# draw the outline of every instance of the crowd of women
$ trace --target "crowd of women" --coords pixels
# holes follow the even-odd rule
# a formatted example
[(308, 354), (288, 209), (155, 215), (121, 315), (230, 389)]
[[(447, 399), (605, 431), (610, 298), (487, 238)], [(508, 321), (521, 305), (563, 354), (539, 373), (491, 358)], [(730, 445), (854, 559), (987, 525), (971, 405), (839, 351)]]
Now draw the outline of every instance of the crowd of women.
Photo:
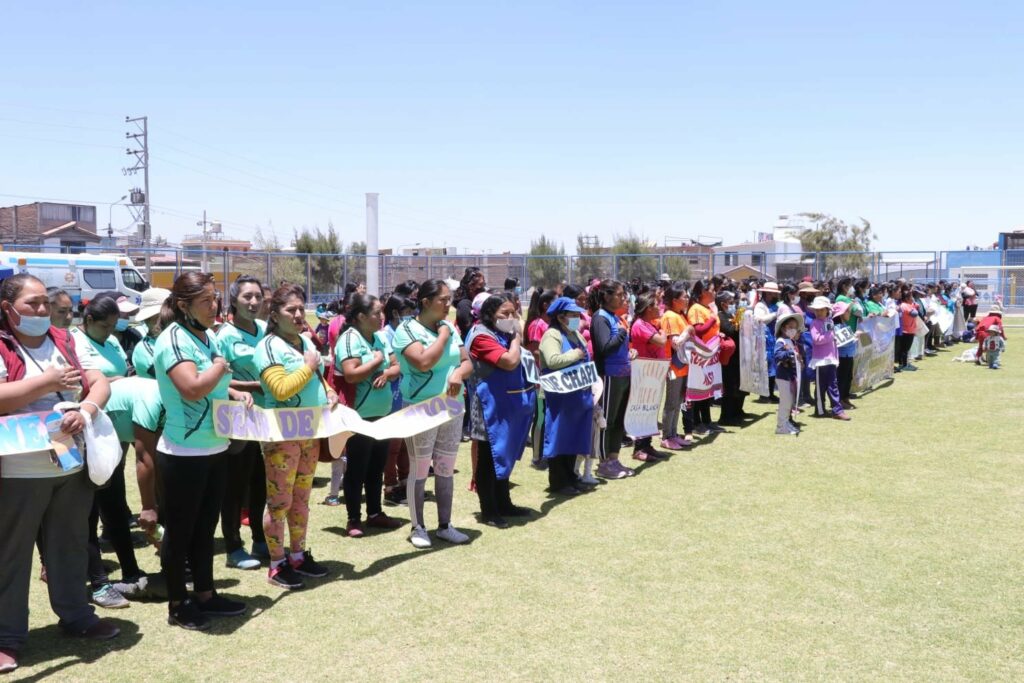
[[(406, 523), (385, 513), (382, 502), (407, 503), (411, 529), (407, 540), (417, 548), (470, 540), (451, 523), (456, 459), (462, 441), (471, 441), (472, 482), (483, 523), (500, 529), (531, 512), (512, 502), (509, 478), (530, 443), (533, 466), (547, 471), (551, 494), (565, 498), (588, 493), (600, 482), (630, 478), (637, 471), (623, 462), (624, 447), (638, 463), (657, 461), (748, 420), (738, 367), (739, 323), (746, 309), (765, 327), (771, 401), (779, 404), (778, 434), (796, 433), (796, 413), (812, 405), (817, 414), (850, 419), (852, 355), (834, 340), (835, 325), (851, 326), (870, 316), (895, 316), (903, 341), (921, 324), (931, 325), (937, 306), (960, 306), (972, 316), (969, 288), (946, 282), (919, 288), (900, 282), (873, 285), (848, 279), (818, 283), (731, 282), (721, 278), (624, 284), (610, 279), (533, 291), (525, 308), (515, 278), (489, 290), (482, 271), (471, 267), (455, 289), (442, 280), (403, 283), (383, 299), (352, 285), (340, 301), (318, 310), (321, 327), (310, 328), (304, 288), (285, 282), (272, 291), (252, 276), (238, 277), (221, 304), (211, 275), (186, 271), (169, 290), (149, 288), (138, 306), (112, 291), (85, 304), (80, 325), (72, 326), (72, 299), (29, 275), (14, 275), (0, 285), (0, 414), (60, 411), (59, 430), (79, 441), (86, 424), (102, 409), (112, 421), (126, 456), (131, 446), (142, 510), (133, 518), (126, 498), (125, 461), (103, 489), (92, 487), (82, 462), (55, 458), (51, 450), (0, 457), (0, 671), (13, 670), (28, 633), (28, 600), (33, 553), (38, 549), (51, 605), (67, 635), (93, 639), (117, 637), (118, 627), (96, 615), (94, 606), (120, 609), (164, 583), (170, 625), (204, 631), (213, 617), (242, 615), (247, 605), (216, 593), (213, 570), (216, 529), (220, 525), (228, 567), (251, 571), (265, 566), (269, 583), (288, 590), (329, 572), (311, 553), (307, 537), (314, 472), (320, 460), (333, 462), (328, 506), (345, 504), (348, 537), (396, 529)], [(356, 434), (347, 441), (344, 457), (332, 460), (320, 440), (232, 441), (217, 435), (212, 421), (212, 401), (229, 399), (264, 408), (346, 405), (369, 422), (439, 396), (465, 399), (467, 411), (408, 439), (380, 440)], [(633, 441), (625, 433), (624, 417), (630, 394), (631, 365), (637, 358), (668, 360), (658, 447), (649, 434)], [(541, 393), (537, 375), (570, 372), (593, 364), (596, 374), (573, 391)], [(136, 523), (160, 552), (161, 574), (148, 576), (137, 563), (130, 526)], [(904, 372), (951, 340), (931, 328), (923, 349), (900, 343), (896, 369)], [(101, 556), (99, 522), (120, 566), (120, 579), (109, 578)], [(438, 528), (429, 534), (425, 510), (426, 482), (432, 476)], [(721, 366), (690, 375), (690, 352)], [(241, 538), (247, 524), (252, 545)]]

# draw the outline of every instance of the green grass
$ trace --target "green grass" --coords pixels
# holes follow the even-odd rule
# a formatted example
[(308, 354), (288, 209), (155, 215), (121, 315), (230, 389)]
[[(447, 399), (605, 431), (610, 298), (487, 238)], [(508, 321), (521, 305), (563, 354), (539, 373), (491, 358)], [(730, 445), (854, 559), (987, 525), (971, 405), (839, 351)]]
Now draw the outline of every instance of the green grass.
[[(1024, 455), (1020, 406), (1024, 400), (1023, 332), (1013, 329), (1004, 370), (997, 372), (951, 362), (954, 351), (924, 362), (922, 369), (860, 399), (851, 424), (805, 419), (805, 433), (795, 440), (774, 436), (770, 406), (748, 403), (764, 420), (643, 470), (636, 478), (608, 483), (591, 495), (559, 504), (546, 496), (546, 475), (521, 464), (513, 475), (515, 501), (539, 511), (528, 523), (501, 532), (476, 522), (477, 499), (467, 491), (470, 464), (465, 446), (457, 479), (455, 522), (474, 537), (469, 546), (414, 552), (402, 531), (354, 540), (343, 538), (344, 508), (313, 508), (310, 545), (334, 575), (301, 592), (283, 593), (266, 584), (263, 573), (224, 569), (222, 554), (215, 559), (220, 591), (248, 599), (253, 612), (245, 618), (219, 621), (208, 635), (167, 627), (165, 605), (135, 603), (127, 610), (104, 614), (122, 621), (124, 634), (109, 644), (82, 643), (59, 637), (42, 583), (32, 579), (30, 638), (18, 676), (59, 680), (595, 680), (1024, 680)], [(141, 549), (143, 568), (156, 570), (157, 558)]]

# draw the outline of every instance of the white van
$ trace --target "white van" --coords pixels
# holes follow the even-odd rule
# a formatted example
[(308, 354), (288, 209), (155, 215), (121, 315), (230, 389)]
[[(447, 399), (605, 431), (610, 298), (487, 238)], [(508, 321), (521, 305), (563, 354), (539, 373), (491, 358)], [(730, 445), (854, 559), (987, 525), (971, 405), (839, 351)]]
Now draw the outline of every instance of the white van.
[(100, 291), (117, 291), (123, 293), (128, 299), (137, 304), (141, 302), (141, 293), (150, 286), (127, 256), (119, 254), (56, 254), (0, 251), (0, 267), (10, 268), (16, 273), (28, 273), (38, 278), (48, 287), (57, 287), (69, 293), (76, 308), (84, 301), (88, 301)]

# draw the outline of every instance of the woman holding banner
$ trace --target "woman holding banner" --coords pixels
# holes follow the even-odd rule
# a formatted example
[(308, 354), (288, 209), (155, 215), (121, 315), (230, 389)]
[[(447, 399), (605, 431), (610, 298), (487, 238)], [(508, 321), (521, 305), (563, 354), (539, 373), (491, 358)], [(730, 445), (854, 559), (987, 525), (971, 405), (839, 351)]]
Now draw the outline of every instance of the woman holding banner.
[[(164, 430), (157, 444), (157, 463), (165, 494), (163, 509), (165, 532), (161, 549), (169, 601), (169, 624), (192, 630), (208, 630), (210, 616), (237, 616), (245, 611), (245, 604), (215, 594), (213, 582), (214, 535), (221, 508), (226, 476), (228, 439), (216, 435), (212, 417), (212, 401), (231, 397), (251, 405), (251, 396), (230, 389), (230, 369), (210, 328), (214, 325), (217, 307), (213, 276), (191, 270), (176, 278), (171, 295), (164, 304), (167, 319), (173, 319), (156, 341), (154, 365), (161, 400), (166, 410)], [(186, 566), (192, 570), (196, 601), (189, 599), (186, 584)]]
[[(547, 311), (551, 304), (558, 296), (552, 288), (547, 290), (535, 289), (528, 306), (525, 327), (525, 348), (533, 354), (536, 362), (540, 365), (540, 343), (550, 324)], [(543, 389), (537, 391), (536, 411), (531, 434), (531, 440), (533, 453), (531, 465), (539, 470), (547, 466), (547, 461), (542, 456), (544, 437), (544, 420), (545, 410)]]
[[(224, 537), (227, 566), (246, 570), (260, 567), (260, 558), (270, 559), (262, 524), (266, 499), (265, 471), (259, 441), (235, 441), (229, 449), (226, 488), (221, 511), (221, 531)], [(228, 299), (231, 321), (222, 325), (217, 333), (217, 341), (232, 371), (231, 387), (238, 391), (251, 393), (255, 402), (262, 407), (264, 397), (258, 371), (254, 362), (255, 349), (266, 333), (266, 323), (257, 318), (263, 303), (262, 285), (258, 279), (248, 274), (237, 277), (229, 290)], [(252, 554), (246, 551), (240, 533), (242, 508), (248, 508), (253, 546)]]
[[(391, 342), (401, 370), (401, 389), (404, 406), (428, 401), (442, 395), (457, 400), (461, 398), (464, 378), (473, 371), (461, 338), (447, 318), (451, 303), (451, 291), (442, 279), (433, 279), (422, 282), (418, 292), (419, 312), (414, 319), (401, 323)], [(461, 439), (462, 418), (460, 413), (441, 425), (407, 438), (407, 446), (413, 460), (407, 490), (407, 499), (413, 528), (408, 540), (417, 548), (429, 548), (431, 541), (424, 525), (423, 511), (426, 481), (433, 463), (439, 523), (437, 537), (453, 544), (466, 543), (470, 538), (450, 524), (454, 489), (454, 467)]]
[[(658, 328), (659, 309), (656, 295), (652, 292), (638, 295), (635, 305), (635, 319), (630, 329), (631, 348), (636, 351), (637, 358), (652, 360), (666, 360), (665, 346), (666, 338)], [(633, 457), (640, 461), (659, 461), (662, 456), (653, 447), (651, 436), (636, 438)]]
[[(347, 323), (334, 348), (335, 372), (343, 375), (346, 403), (367, 421), (375, 421), (391, 413), (393, 397), (390, 382), (399, 377), (399, 367), (382, 329), (383, 315), (382, 305), (376, 296), (355, 293), (351, 296), (345, 314)], [(390, 439), (379, 440), (355, 432), (346, 443), (347, 465), (343, 485), (348, 516), (347, 534), (355, 539), (364, 535), (361, 513), (361, 499), (365, 488), (367, 526), (383, 529), (397, 529), (403, 523), (384, 514), (381, 501), (384, 469), (387, 461)]]
[[(60, 618), (61, 629), (68, 634), (98, 640), (116, 637), (120, 631), (114, 624), (97, 618), (83, 588), (87, 581), (88, 518), (94, 492), (81, 458), (66, 452), (54, 462), (51, 449), (0, 457), (2, 488), (0, 500), (0, 604), (0, 673), (14, 670), (28, 634), (29, 594), (33, 547), (39, 534), (46, 557), (60, 558), (49, 567), (47, 584), (52, 608)], [(79, 407), (67, 409), (53, 427), (65, 437), (75, 437), (85, 428), (84, 412), (94, 416), (109, 397), (109, 384), (98, 370), (83, 371), (67, 331), (51, 327), (49, 301), (44, 283), (29, 274), (18, 274), (4, 280), (0, 287), (0, 415), (51, 411), (59, 402), (82, 399)]]
[(775, 332), (775, 324), (779, 311), (781, 291), (777, 283), (773, 282), (767, 282), (757, 290), (760, 299), (755, 305), (753, 311), (754, 319), (765, 327), (764, 328), (769, 394), (767, 398), (771, 402), (779, 402), (775, 396), (776, 382), (776, 367), (774, 353), (776, 337)]
[[(266, 479), (267, 509), (263, 520), (264, 532), (271, 557), (268, 583), (286, 589), (302, 588), (302, 576), (321, 578), (327, 575), (327, 569), (315, 560), (306, 546), (309, 511), (309, 499), (320, 450), (319, 438), (262, 443)], [(265, 408), (283, 408), (333, 406), (337, 403), (337, 396), (324, 381), (322, 359), (314, 341), (302, 333), (306, 324), (304, 291), (300, 286), (284, 284), (272, 294), (266, 336), (255, 349), (254, 364), (259, 373)], [(284, 538), (287, 525), (289, 553), (285, 553)]]
[[(543, 455), (548, 461), (549, 487), (553, 493), (572, 496), (591, 489), (580, 482), (575, 472), (576, 456), (590, 454), (592, 443), (593, 417), (593, 392), (589, 385), (565, 393), (547, 392), (545, 398), (545, 424)], [(554, 300), (547, 310), (551, 325), (545, 333), (540, 345), (541, 360), (545, 375), (565, 371), (588, 364), (590, 360), (585, 341), (578, 332), (582, 310), (572, 299), (561, 297)]]
[(715, 397), (721, 395), (721, 365), (718, 355), (720, 328), (718, 317), (710, 310), (715, 298), (714, 286), (706, 280), (696, 280), (692, 286), (690, 294), (691, 304), (687, 315), (696, 335), (706, 345), (715, 349), (712, 357), (698, 366), (691, 367), (688, 379), (686, 397), (687, 402), (691, 404), (694, 416), (695, 433), (700, 434), (726, 431), (711, 420), (710, 408)]
[[(660, 322), (661, 331), (666, 340), (666, 352), (670, 358), (670, 368), (666, 383), (666, 395), (662, 419), (662, 435), (661, 446), (669, 450), (680, 450), (693, 446), (693, 415), (689, 405), (684, 402), (685, 387), (688, 371), (688, 360), (682, 346), (694, 333), (685, 316), (689, 301), (689, 296), (685, 283), (676, 281), (665, 290), (664, 299), (665, 309)], [(682, 407), (684, 435), (681, 439), (678, 434), (679, 416), (681, 405)]]
[(619, 316), (624, 315), (627, 305), (626, 293), (622, 283), (614, 280), (604, 280), (591, 289), (589, 303), (592, 317), (591, 324), (591, 340), (596, 368), (604, 383), (601, 405), (606, 424), (600, 437), (601, 451), (597, 474), (607, 479), (621, 479), (633, 475), (635, 471), (620, 464), (619, 454), (625, 434), (624, 421), (631, 380), (631, 360), (637, 353), (629, 348), (629, 329)]
[(525, 516), (528, 511), (513, 505), (510, 496), (510, 477), (515, 464), (521, 457), (527, 443), (535, 398), (534, 386), (526, 378), (520, 355), (529, 352), (522, 349), (522, 329), (513, 293), (503, 292), (489, 297), (481, 306), (479, 323), (472, 328), (466, 342), (477, 381), (471, 403), (472, 419), (472, 437), (478, 444), (479, 459), (476, 479), (482, 522), (501, 529), (508, 526), (505, 516)]

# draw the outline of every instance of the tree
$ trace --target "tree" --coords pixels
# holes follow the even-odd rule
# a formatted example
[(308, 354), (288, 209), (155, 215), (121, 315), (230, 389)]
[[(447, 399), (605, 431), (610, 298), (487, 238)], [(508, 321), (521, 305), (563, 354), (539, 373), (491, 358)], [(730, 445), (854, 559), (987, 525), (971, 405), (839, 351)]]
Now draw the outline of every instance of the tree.
[(818, 275), (821, 280), (841, 276), (868, 276), (871, 272), (873, 243), (875, 238), (870, 222), (866, 219), (860, 218), (860, 225), (849, 224), (828, 214), (808, 212), (799, 214), (815, 224), (814, 228), (804, 231), (800, 236), (802, 249), (806, 252), (813, 252), (817, 254)]
[(533, 287), (544, 288), (551, 288), (566, 279), (566, 262), (564, 246), (560, 244), (556, 245), (553, 240), (549, 240), (543, 235), (536, 241), (532, 241), (527, 262), (528, 284)]
[(578, 233), (577, 240), (577, 256), (574, 263), (573, 272), (574, 282), (585, 285), (594, 279), (601, 279), (610, 277), (612, 273), (611, 264), (611, 259), (606, 256), (599, 255), (603, 250), (599, 239), (595, 236), (589, 237)]
[(364, 241), (357, 241), (350, 244), (347, 250), (348, 257), (347, 270), (347, 276), (348, 282), (353, 282), (357, 283), (366, 281), (367, 273), (366, 244)]
[[(304, 266), (308, 258), (310, 279), (307, 294), (307, 303), (322, 303), (340, 297), (343, 285), (344, 260), (341, 255), (342, 244), (332, 224), (328, 223), (327, 231), (323, 232), (317, 226), (310, 230), (304, 227), (302, 233), (296, 233), (295, 242), (296, 257)], [(305, 276), (299, 282), (305, 282)]]
[(673, 255), (664, 257), (664, 271), (669, 275), (672, 280), (690, 281), (691, 277), (690, 263), (688, 257)]
[(645, 282), (657, 280), (659, 260), (657, 256), (650, 255), (651, 248), (642, 237), (636, 235), (631, 230), (625, 235), (615, 235), (612, 251), (616, 255), (617, 279), (626, 282), (636, 279)]
[(305, 260), (291, 255), (279, 255), (283, 248), (272, 226), (269, 224), (266, 231), (258, 227), (252, 241), (254, 252), (266, 252), (247, 255), (232, 255), (232, 272), (251, 275), (273, 289), (283, 280), (304, 285), (306, 275)]

